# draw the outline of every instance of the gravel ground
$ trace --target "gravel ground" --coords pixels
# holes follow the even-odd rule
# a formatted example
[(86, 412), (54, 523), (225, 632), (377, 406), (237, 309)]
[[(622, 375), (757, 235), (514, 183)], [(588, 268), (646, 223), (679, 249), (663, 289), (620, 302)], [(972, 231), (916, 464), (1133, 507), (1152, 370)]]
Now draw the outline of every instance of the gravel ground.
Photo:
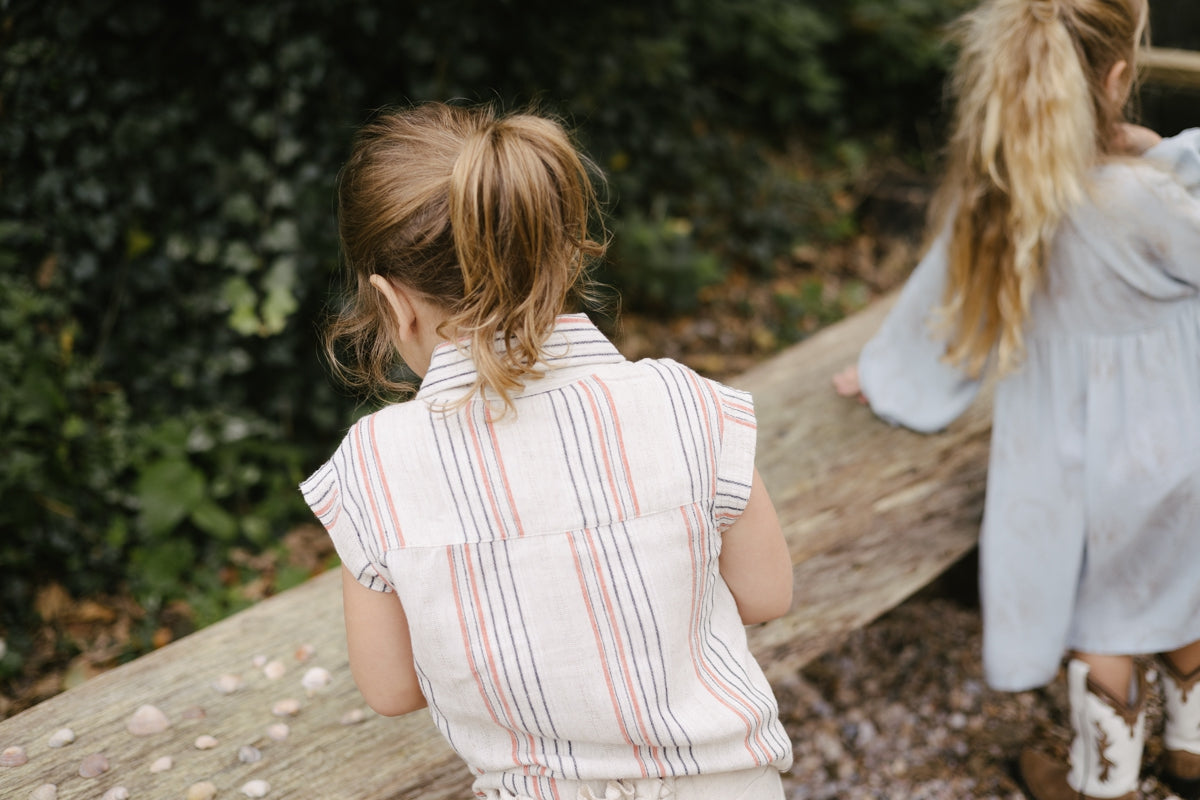
[[(850, 637), (842, 646), (813, 662), (789, 683), (775, 688), (794, 744), (795, 763), (784, 779), (788, 800), (856, 800), (874, 798), (893, 800), (944, 800), (968, 798), (1015, 800), (1025, 797), (1009, 774), (1009, 764), (1024, 743), (1033, 740), (1064, 754), (1070, 737), (1064, 676), (1045, 689), (1018, 694), (988, 690), (982, 678), (980, 618), (973, 581), (974, 565), (968, 558), (942, 580)], [(1156, 687), (1149, 700), (1146, 754), (1143, 761), (1142, 797), (1146, 800), (1175, 798), (1153, 775), (1160, 752), (1161, 701)]]

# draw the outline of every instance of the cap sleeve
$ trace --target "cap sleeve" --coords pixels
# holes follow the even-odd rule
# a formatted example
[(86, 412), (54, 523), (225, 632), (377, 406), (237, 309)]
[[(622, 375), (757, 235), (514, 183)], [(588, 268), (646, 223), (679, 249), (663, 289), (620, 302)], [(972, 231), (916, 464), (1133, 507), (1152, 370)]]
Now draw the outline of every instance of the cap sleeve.
[(362, 516), (356, 513), (353, 486), (347, 482), (346, 476), (353, 477), (353, 472), (344, 468), (352, 463), (353, 437), (347, 437), (333, 457), (319, 468), (299, 486), (306, 502), (329, 534), (342, 564), (354, 575), (358, 583), (373, 591), (390, 592), (393, 588), (387, 579), (376, 537), (361, 523)]
[(749, 500), (753, 479), (756, 439), (756, 421), (752, 397), (749, 393), (713, 382), (718, 402), (721, 435), (717, 460), (715, 515), (719, 528), (724, 530), (740, 518)]

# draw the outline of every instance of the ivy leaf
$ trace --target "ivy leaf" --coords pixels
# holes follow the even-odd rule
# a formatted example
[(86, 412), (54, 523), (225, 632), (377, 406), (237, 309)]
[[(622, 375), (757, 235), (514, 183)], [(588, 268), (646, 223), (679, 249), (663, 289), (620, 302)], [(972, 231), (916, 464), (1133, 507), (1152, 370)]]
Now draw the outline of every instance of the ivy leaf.
[(172, 458), (149, 463), (141, 472), (136, 487), (136, 495), (141, 505), (140, 522), (151, 538), (160, 537), (174, 529), (180, 522), (204, 502), (206, 483), (204, 475), (185, 460)]

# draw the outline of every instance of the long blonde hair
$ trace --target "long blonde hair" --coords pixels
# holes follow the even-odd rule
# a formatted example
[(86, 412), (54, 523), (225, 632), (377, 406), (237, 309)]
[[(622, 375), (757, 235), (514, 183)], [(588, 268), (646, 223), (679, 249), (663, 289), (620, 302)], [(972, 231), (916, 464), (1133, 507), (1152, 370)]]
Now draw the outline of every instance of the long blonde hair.
[(961, 51), (950, 84), (956, 105), (946, 173), (934, 206), (930, 230), (950, 233), (948, 282), (938, 318), (947, 340), (947, 360), (978, 376), (994, 349), (1001, 375), (1015, 367), (1024, 355), (1023, 331), (1033, 293), (1044, 284), (1048, 250), (1060, 221), (1086, 193), (1088, 173), (1107, 153), (1124, 109), (1110, 98), (1105, 86), (1110, 69), (1124, 59), (1129, 77), (1134, 76), (1137, 45), (1146, 30), (1147, 0), (987, 0), (959, 21), (954, 32)]
[(501, 114), (490, 106), (466, 107), (429, 103), (381, 114), (358, 132), (350, 158), (338, 178), (338, 218), (342, 252), (352, 283), (349, 301), (326, 330), (326, 352), (337, 374), (349, 385), (384, 398), (410, 388), (392, 377), (398, 356), (388, 333), (393, 319), (369, 279), (374, 273), (414, 290), (448, 313), (438, 333), (469, 348), (478, 371), (475, 392), (491, 391), (511, 407), (510, 394), (536, 373), (547, 337), (584, 277), (589, 261), (602, 255), (605, 246), (589, 237), (588, 227), (599, 219), (592, 177), (599, 172), (576, 148), (560, 123), (532, 112)]

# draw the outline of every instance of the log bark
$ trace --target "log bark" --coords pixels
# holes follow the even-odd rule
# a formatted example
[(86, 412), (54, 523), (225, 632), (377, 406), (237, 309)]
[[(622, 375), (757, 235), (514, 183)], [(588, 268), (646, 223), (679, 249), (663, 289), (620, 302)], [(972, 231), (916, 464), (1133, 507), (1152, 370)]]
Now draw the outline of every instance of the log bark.
[[(41, 783), (58, 784), (60, 800), (96, 799), (112, 786), (126, 786), (132, 798), (182, 798), (191, 783), (210, 780), (224, 797), (241, 797), (238, 788), (251, 779), (264, 778), (273, 787), (267, 797), (372, 800), (469, 798), (471, 777), (423, 712), (388, 720), (365, 709), (350, 676), (342, 628), (339, 571), (334, 570), (97, 678), (0, 723), (0, 749), (22, 745), (30, 757), (26, 765), (0, 769), (0, 797), (24, 800)], [(733, 383), (754, 393), (759, 421), (758, 465), (782, 519), (795, 567), (796, 605), (786, 617), (748, 630), (751, 645), (773, 683), (785, 681), (807, 662), (925, 585), (975, 545), (981, 511), (990, 419), (990, 392), (943, 434), (923, 436), (883, 425), (864, 407), (833, 394), (830, 376), (854, 359), (891, 304), (889, 298), (752, 369)], [(134, 738), (124, 724), (141, 704), (156, 704), (174, 723), (165, 733)], [(275, 702), (287, 697), (302, 701), (286, 741), (268, 737)], [(80, 778), (77, 770), (84, 756), (99, 751), (109, 759), (112, 768), (99, 778)], [(330, 670), (333, 683), (308, 697), (300, 676), (313, 665)], [(256, 655), (284, 663), (285, 675), (272, 681), (252, 662)], [(211, 686), (224, 673), (240, 675), (246, 686), (225, 696)], [(50, 749), (47, 739), (63, 726), (73, 728), (78, 739), (66, 748)], [(236, 754), (242, 744), (261, 748), (262, 761), (242, 764)], [(149, 764), (163, 754), (174, 757), (175, 767), (151, 774)], [(193, 742), (204, 733), (220, 741), (214, 750), (197, 750)], [(342, 725), (343, 714), (356, 708), (366, 713), (363, 723)], [(310, 644), (315, 655), (303, 664), (292, 654)]]

